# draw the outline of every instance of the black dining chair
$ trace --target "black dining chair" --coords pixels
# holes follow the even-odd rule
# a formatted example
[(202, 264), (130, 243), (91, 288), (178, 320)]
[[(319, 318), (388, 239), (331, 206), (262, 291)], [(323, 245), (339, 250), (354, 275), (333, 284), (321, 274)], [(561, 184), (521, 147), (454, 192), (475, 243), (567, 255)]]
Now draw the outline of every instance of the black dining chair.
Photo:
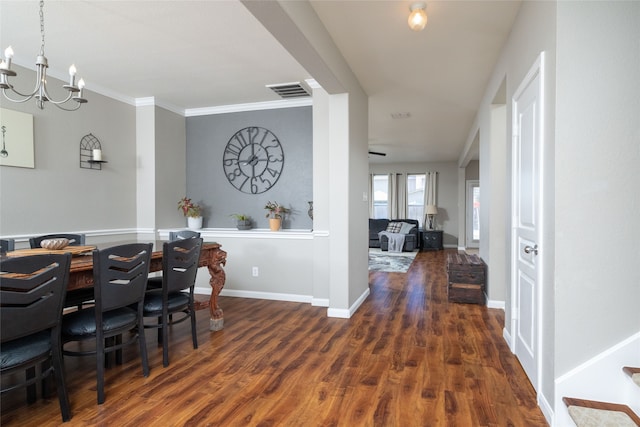
[[(121, 363), (121, 349), (138, 341), (144, 377), (148, 377), (149, 373), (143, 318), (143, 303), (153, 244), (133, 243), (93, 251), (93, 265), (95, 305), (84, 309), (69, 313), (64, 315), (62, 323), (63, 355), (68, 356), (82, 356), (95, 354), (97, 366), (97, 400), (99, 405), (105, 401), (104, 382), (105, 360), (109, 353), (115, 352), (116, 362)], [(95, 350), (71, 350), (68, 344), (73, 341), (85, 341), (88, 340), (95, 341)], [(122, 342), (122, 335), (130, 331), (134, 332), (126, 342)]]
[[(163, 272), (161, 289), (152, 289), (147, 291), (144, 299), (143, 314), (145, 318), (150, 317), (156, 318), (157, 322), (153, 324), (145, 323), (145, 328), (158, 328), (158, 342), (163, 344), (163, 367), (169, 366), (168, 346), (168, 326), (190, 319), (193, 345), (194, 349), (198, 349), (196, 327), (196, 321), (194, 305), (194, 289), (203, 238), (189, 238), (165, 243), (163, 245)], [(175, 321), (173, 315), (183, 312), (184, 316), (176, 316)]]
[(195, 231), (189, 230), (183, 230), (179, 231), (170, 231), (169, 236), (169, 241), (173, 241), (178, 240), (192, 238), (198, 238), (200, 237), (200, 233)]
[[(69, 246), (85, 246), (86, 237), (85, 234), (78, 234), (58, 233), (56, 234), (49, 234), (30, 238), (29, 240), (31, 249), (36, 249), (41, 247), (41, 243), (43, 240), (60, 238), (66, 238), (70, 240)], [(93, 289), (89, 288), (84, 289), (77, 289), (69, 291), (67, 294), (65, 302), (65, 307), (76, 307), (79, 309), (83, 309), (83, 304), (94, 300)]]
[(0, 253), (4, 253), (9, 252), (15, 250), (15, 243), (14, 239), (0, 239)]
[[(31, 403), (36, 400), (37, 383), (52, 375), (55, 377), (58, 396), (63, 422), (71, 419), (70, 407), (65, 382), (61, 346), (61, 323), (64, 299), (68, 282), (71, 258), (71, 254), (46, 254), (30, 256), (0, 259), (0, 373), (3, 378), (1, 394), (23, 387), (27, 388), (27, 400)], [(22, 377), (12, 373), (26, 373), (25, 380), (21, 382), (7, 381)], [(43, 398), (47, 391), (43, 381)]]
[[(169, 234), (169, 241), (179, 240), (193, 238), (199, 238), (201, 233), (190, 230), (182, 230), (180, 231), (171, 231)], [(162, 287), (162, 276), (156, 276), (154, 277), (150, 277), (147, 285), (149, 289), (158, 289)]]
[(64, 238), (69, 239), (69, 246), (81, 246), (85, 245), (86, 238), (85, 234), (76, 234), (60, 233), (55, 234), (49, 234), (30, 238), (29, 240), (31, 249), (40, 248), (43, 240), (51, 239)]

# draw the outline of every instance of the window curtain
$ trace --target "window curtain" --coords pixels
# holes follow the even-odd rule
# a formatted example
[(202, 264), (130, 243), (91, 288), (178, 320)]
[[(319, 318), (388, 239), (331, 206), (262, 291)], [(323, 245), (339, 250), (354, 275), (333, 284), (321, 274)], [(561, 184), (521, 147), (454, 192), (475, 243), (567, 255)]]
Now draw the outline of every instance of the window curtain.
[(368, 199), (369, 207), (369, 218), (374, 218), (374, 197), (373, 188), (374, 174), (370, 174), (369, 177), (368, 187), (369, 201)]
[(404, 174), (396, 174), (394, 173), (389, 175), (389, 207), (390, 219), (401, 219), (406, 218), (407, 210), (406, 180), (406, 179)]
[(426, 186), (424, 196), (424, 202), (425, 212), (428, 205), (432, 205), (437, 206), (437, 172), (426, 172)]

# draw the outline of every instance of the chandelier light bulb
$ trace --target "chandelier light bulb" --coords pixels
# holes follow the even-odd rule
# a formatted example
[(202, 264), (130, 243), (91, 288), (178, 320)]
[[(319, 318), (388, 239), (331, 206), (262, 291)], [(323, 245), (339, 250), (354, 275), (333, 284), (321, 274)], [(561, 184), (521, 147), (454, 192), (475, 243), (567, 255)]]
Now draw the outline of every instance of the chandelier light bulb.
[(85, 86), (85, 82), (83, 78), (81, 78), (78, 83), (78, 87), (81, 91)]
[(5, 57), (6, 59), (10, 59), (13, 57), (14, 53), (14, 52), (11, 46), (8, 46), (5, 50)]
[(415, 2), (410, 7), (411, 12), (408, 19), (408, 24), (410, 28), (414, 31), (422, 31), (425, 27), (427, 23), (427, 15), (425, 10), (426, 8), (426, 3), (422, 2)]
[(75, 76), (77, 71), (75, 66), (73, 63), (69, 68), (69, 75), (73, 77), (74, 76)]

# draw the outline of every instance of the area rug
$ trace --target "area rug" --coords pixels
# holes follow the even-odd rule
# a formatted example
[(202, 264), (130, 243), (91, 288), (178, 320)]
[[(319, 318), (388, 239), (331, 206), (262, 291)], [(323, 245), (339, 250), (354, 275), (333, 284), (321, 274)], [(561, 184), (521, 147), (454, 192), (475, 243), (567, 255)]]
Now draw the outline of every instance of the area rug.
[(395, 272), (406, 273), (417, 255), (417, 252), (407, 252), (397, 253), (382, 251), (376, 248), (371, 248), (369, 251), (369, 271), (390, 272)]

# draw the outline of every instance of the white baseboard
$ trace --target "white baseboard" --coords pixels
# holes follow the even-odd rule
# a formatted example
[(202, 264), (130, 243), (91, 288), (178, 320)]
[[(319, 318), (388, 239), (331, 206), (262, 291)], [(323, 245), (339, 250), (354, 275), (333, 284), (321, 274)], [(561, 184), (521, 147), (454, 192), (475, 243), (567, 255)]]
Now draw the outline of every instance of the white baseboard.
[(365, 290), (349, 309), (344, 309), (328, 308), (327, 313), (327, 317), (344, 318), (349, 318), (353, 315), (366, 299), (370, 295), (370, 290), (368, 286)]
[(622, 371), (623, 366), (637, 366), (639, 362), (638, 357), (640, 353), (640, 331), (633, 335), (555, 379), (555, 416), (553, 425), (559, 427), (568, 425), (572, 422), (565, 405), (562, 401), (562, 397), (568, 397), (625, 404), (637, 413), (640, 413), (640, 388), (632, 382), (629, 376)]
[(327, 298), (312, 298), (311, 305), (314, 306), (325, 307), (329, 307), (329, 299)]
[(503, 328), (503, 337), (507, 344), (510, 349), (513, 349), (512, 342), (512, 338), (509, 332), (506, 328)]
[(293, 302), (312, 303), (312, 296), (305, 295), (277, 293), (253, 291), (249, 291), (228, 289), (223, 289), (220, 294), (222, 296), (246, 298), (257, 299), (271, 300)]
[(505, 301), (493, 300), (491, 300), (487, 299), (487, 308), (502, 309), (504, 312), (505, 308)]
[[(223, 289), (220, 295), (222, 296), (246, 298), (257, 299), (275, 300), (279, 301), (298, 302), (309, 303), (313, 306), (325, 307), (329, 307), (329, 300), (321, 298), (314, 298), (310, 296), (293, 294), (288, 294), (264, 292), (233, 290)], [(211, 287), (197, 287), (193, 289), (195, 294), (206, 295), (211, 295)]]
[(537, 394), (537, 402), (548, 424), (552, 425), (554, 417), (554, 412), (552, 407), (549, 402), (543, 394)]

